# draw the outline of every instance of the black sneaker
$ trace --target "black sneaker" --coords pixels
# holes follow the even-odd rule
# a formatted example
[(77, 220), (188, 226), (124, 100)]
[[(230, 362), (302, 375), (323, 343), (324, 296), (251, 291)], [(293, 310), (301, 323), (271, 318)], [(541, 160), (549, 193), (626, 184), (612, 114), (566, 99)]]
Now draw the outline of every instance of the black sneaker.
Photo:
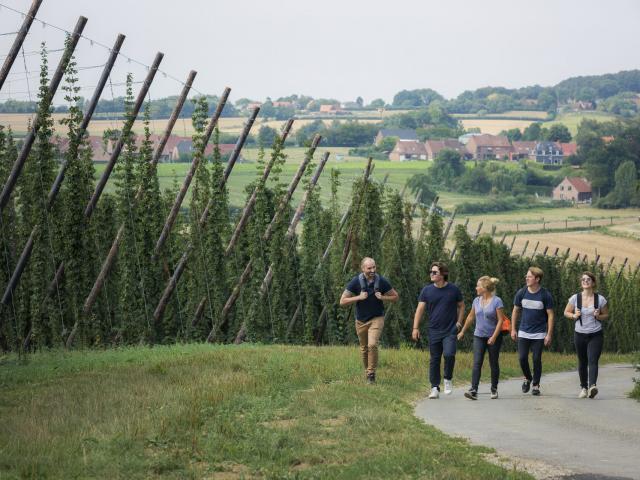
[(530, 389), (531, 384), (531, 380), (528, 380), (526, 378), (522, 385), (522, 393), (528, 393)]
[(532, 388), (532, 395), (536, 396), (540, 396), (540, 389), (539, 385), (534, 385)]
[(464, 393), (464, 396), (469, 399), (473, 400), (477, 400), (477, 391), (472, 389), (470, 389), (470, 390)]
[(376, 384), (375, 373), (368, 373), (367, 376), (367, 383), (370, 384)]

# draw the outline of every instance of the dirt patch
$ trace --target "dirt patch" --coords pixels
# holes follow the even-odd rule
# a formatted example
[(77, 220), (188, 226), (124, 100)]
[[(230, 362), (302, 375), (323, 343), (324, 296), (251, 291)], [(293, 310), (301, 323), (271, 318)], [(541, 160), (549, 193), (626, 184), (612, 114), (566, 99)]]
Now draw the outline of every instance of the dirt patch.
[(226, 462), (217, 466), (223, 469), (222, 471), (213, 472), (201, 477), (208, 480), (227, 480), (250, 479), (258, 478), (258, 477), (251, 475), (249, 467), (241, 464), (231, 463)]
[(296, 425), (297, 419), (280, 419), (278, 420), (274, 420), (266, 422), (262, 422), (259, 424), (267, 428), (284, 429), (289, 429)]
[(343, 425), (347, 423), (347, 418), (343, 416), (339, 416), (341, 417), (338, 417), (322, 420), (320, 422), (321, 425), (325, 427), (332, 428), (338, 427)]
[(571, 475), (573, 472), (558, 466), (551, 465), (541, 461), (516, 457), (506, 457), (493, 453), (488, 454), (484, 454), (483, 458), (490, 463), (497, 465), (508, 470), (519, 471), (524, 471), (539, 480), (546, 480), (557, 479), (564, 476)]

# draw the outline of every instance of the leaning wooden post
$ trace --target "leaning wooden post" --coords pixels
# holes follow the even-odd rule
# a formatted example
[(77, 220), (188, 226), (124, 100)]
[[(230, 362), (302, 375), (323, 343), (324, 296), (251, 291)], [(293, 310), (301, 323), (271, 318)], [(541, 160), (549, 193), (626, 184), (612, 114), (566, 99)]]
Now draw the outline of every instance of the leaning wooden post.
[(14, 62), (17, 57), (36, 15), (42, 3), (42, 0), (33, 0), (30, 8), (25, 17), (22, 25), (14, 40), (13, 44), (6, 57), (1, 70), (0, 71), (0, 90), (1, 90)]
[[(107, 82), (112, 69), (118, 56), (121, 47), (125, 39), (125, 35), (119, 34), (113, 47), (93, 95), (81, 123), (78, 133), (78, 141), (82, 138), (88, 127), (90, 121)], [(47, 207), (50, 209), (57, 195), (66, 172), (67, 162), (64, 161), (53, 184), (49, 193)]]
[[(83, 138), (89, 123), (117, 56), (125, 37), (121, 33), (118, 37), (103, 71), (102, 76), (97, 86), (77, 133), (77, 137), (78, 143)], [(13, 293), (16, 289), (24, 269), (30, 258), (36, 236), (35, 232), (40, 226), (34, 225), (30, 236), (16, 265), (10, 281), (6, 288), (0, 303), (8, 305)], [(48, 195), (47, 202), (45, 206), (46, 212), (50, 211), (60, 189), (66, 169), (67, 164), (66, 160), (62, 165)]]
[[(89, 294), (85, 300), (83, 311), (86, 316), (91, 311), (109, 273), (117, 255), (124, 233), (126, 223), (122, 222), (107, 256), (104, 261), (100, 271)], [(196, 71), (191, 71), (184, 86), (173, 111), (163, 135), (155, 150), (151, 159), (151, 165), (155, 169), (169, 137), (183, 107), (196, 75)], [(134, 199), (134, 205), (139, 202), (143, 193), (142, 187), (139, 188)]]
[(504, 244), (505, 241), (507, 236), (507, 233), (505, 232), (502, 237), (501, 241), (499, 242), (501, 245)]
[(478, 237), (482, 228), (483, 224), (483, 221), (481, 221), (475, 233), (472, 238), (472, 241), (475, 241)]
[(549, 249), (549, 246), (545, 246), (545, 248), (542, 254), (542, 255), (546, 257), (548, 249)]
[(447, 239), (454, 220), (457, 213), (457, 206), (453, 211), (451, 216), (448, 222), (445, 230), (443, 236), (443, 240), (446, 242)]
[[(354, 215), (356, 215), (360, 208), (360, 206), (365, 195), (365, 190), (368, 179), (371, 172), (372, 166), (372, 159), (370, 156), (365, 167), (365, 172), (363, 178), (363, 189), (356, 205), (354, 211)], [(351, 225), (347, 233), (341, 261), (341, 264), (344, 264), (347, 260), (350, 251), (350, 247), (351, 239), (353, 235), (353, 225)]]
[[(330, 154), (326, 151), (312, 178), (307, 189), (304, 194), (293, 216), (285, 237), (285, 242), (288, 244), (292, 242), (294, 238), (296, 228), (302, 216), (308, 197), (313, 190), (324, 168)], [(262, 297), (268, 292), (273, 276), (274, 265), (271, 264), (263, 280), (260, 290), (260, 297)], [(244, 321), (234, 340), (234, 344), (242, 343), (246, 337), (246, 321)]]
[(621, 267), (618, 273), (614, 282), (614, 286), (616, 284), (625, 268), (627, 264), (628, 260), (628, 258), (625, 258)]
[[(7, 204), (33, 145), (40, 127), (40, 117), (36, 115), (31, 129), (23, 141), (23, 145), (19, 154), (6, 181), (0, 194), (0, 212), (1, 214)], [(46, 97), (41, 100), (44, 102), (44, 108), (49, 108), (73, 54), (83, 30), (87, 22), (87, 18), (81, 16), (78, 20), (73, 33), (54, 74), (51, 79)]]
[(540, 241), (537, 241), (533, 251), (530, 258), (533, 258), (535, 255), (539, 246)]
[[(240, 154), (247, 137), (253, 121), (247, 121), (245, 128), (239, 138), (229, 159), (229, 162), (218, 187), (221, 191), (224, 189), (232, 168)], [(169, 282), (154, 312), (154, 319), (157, 323), (162, 318), (169, 300), (182, 274), (183, 269), (178, 270), (177, 267), (173, 277), (175, 281)], [(202, 229), (206, 224), (208, 217), (208, 210), (212, 205), (211, 199), (203, 212), (199, 220), (198, 227)], [(192, 249), (193, 245), (189, 244), (187, 253), (185, 251), (184, 264), (189, 260), (189, 253)]]
[[(132, 111), (131, 119), (130, 117), (123, 126), (121, 138), (117, 143), (111, 155), (104, 172), (99, 181), (90, 200), (85, 208), (84, 215), (87, 220), (91, 218), (94, 209), (99, 199), (124, 145), (124, 139), (130, 132), (140, 109), (146, 97), (149, 88), (154, 78), (164, 54), (159, 52), (157, 54), (138, 95)], [(47, 294), (43, 300), (44, 304), (52, 292), (55, 292), (64, 273), (64, 262), (61, 262), (58, 266), (56, 273), (47, 290)]]
[[(116, 144), (108, 162), (104, 172), (95, 188), (94, 192), (85, 209), (84, 214), (87, 221), (91, 218), (92, 214), (103, 191), (108, 179), (123, 148), (125, 140), (130, 133), (140, 110), (146, 98), (149, 89), (164, 55), (163, 53), (158, 52), (138, 94), (130, 116), (124, 124), (120, 138)], [(79, 317), (75, 323), (66, 341), (66, 348), (70, 348), (73, 344), (74, 339), (79, 325)], [(63, 262), (60, 263), (59, 269), (63, 267)]]
[(606, 267), (605, 272), (608, 272), (610, 269), (614, 261), (615, 257), (616, 256), (612, 256), (607, 266)]
[(553, 257), (557, 257), (559, 251), (559, 247), (556, 247), (556, 248), (553, 254)]
[[(209, 138), (205, 138), (202, 144), (202, 148), (193, 157), (190, 168), (185, 176), (181, 187), (177, 194), (171, 209), (164, 224), (163, 229), (156, 243), (154, 250), (154, 256), (159, 256), (165, 243), (171, 231), (193, 178), (204, 156), (205, 149)], [(255, 120), (259, 112), (259, 106), (253, 109), (251, 115), (245, 124), (243, 131), (243, 135), (239, 138), (234, 151), (240, 151)], [(214, 127), (217, 123), (225, 104), (220, 101), (211, 121)], [(228, 173), (223, 180), (226, 181)], [(231, 157), (229, 162), (231, 163)]]
[[(273, 229), (280, 216), (288, 204), (306, 168), (310, 162), (321, 139), (321, 135), (316, 135), (304, 159), (290, 184), (288, 189), (280, 203), (270, 222), (263, 236), (263, 240), (267, 242), (270, 240)], [(207, 342), (214, 342), (217, 331), (225, 325), (229, 313), (236, 301), (244, 284), (249, 278), (252, 271), (252, 260), (250, 259), (247, 263), (240, 277), (222, 309), (219, 323), (212, 328), (207, 338)]]
[[(248, 220), (252, 213), (258, 194), (263, 187), (268, 177), (273, 166), (284, 146), (284, 144), (293, 124), (293, 119), (289, 119), (283, 128), (281, 136), (272, 153), (269, 161), (265, 167), (263, 174), (258, 184), (253, 191), (243, 210), (241, 217), (238, 222), (230, 239), (225, 250), (225, 256), (229, 257), (233, 250)], [(198, 304), (192, 320), (192, 326), (196, 325), (204, 312), (204, 308), (207, 301), (207, 295), (205, 295)]]
[(523, 257), (524, 257), (529, 244), (529, 240), (526, 240), (524, 247), (520, 256)]
[(511, 254), (515, 241), (517, 237), (518, 236), (514, 236), (512, 240), (511, 244), (509, 248), (509, 254)]
[(493, 238), (495, 236), (497, 228), (496, 225), (492, 225), (491, 232), (491, 237)]
[[(258, 194), (265, 183), (276, 160), (281, 149), (280, 147), (277, 152), (274, 152), (266, 166), (258, 185), (254, 189), (242, 212), (241, 217), (238, 221), (225, 250), (225, 255), (229, 256), (233, 250), (246, 224), (252, 213)], [(282, 132), (279, 144), (279, 147), (283, 146), (290, 131), (293, 123), (293, 119), (290, 119), (285, 126)]]
[[(290, 242), (293, 240), (297, 226), (301, 218), (309, 196), (315, 187), (327, 161), (329, 156), (329, 152), (325, 152), (322, 159), (317, 168), (292, 218), (285, 236), (285, 242)], [(269, 289), (273, 275), (274, 264), (269, 267), (268, 271), (263, 280), (260, 291), (260, 295), (263, 296)]]

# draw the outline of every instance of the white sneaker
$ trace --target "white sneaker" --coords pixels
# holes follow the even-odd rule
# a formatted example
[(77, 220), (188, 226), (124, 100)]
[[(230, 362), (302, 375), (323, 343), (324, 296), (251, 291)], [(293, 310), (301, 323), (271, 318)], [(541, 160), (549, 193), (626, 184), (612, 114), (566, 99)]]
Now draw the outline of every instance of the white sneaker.
[(583, 399), (583, 398), (587, 398), (587, 390), (586, 388), (582, 388), (578, 396), (578, 398)]
[(588, 390), (588, 396), (591, 400), (592, 399), (598, 394), (598, 389), (596, 385), (594, 384), (595, 385), (591, 385)]
[(445, 379), (444, 382), (444, 392), (446, 395), (450, 395), (452, 392), (453, 387), (452, 380), (449, 380)]
[(428, 397), (430, 399), (438, 399), (439, 397), (439, 391), (437, 387), (433, 387), (431, 390), (431, 392)]
[(497, 389), (493, 390), (492, 388), (490, 398), (493, 399), (498, 399), (498, 393)]

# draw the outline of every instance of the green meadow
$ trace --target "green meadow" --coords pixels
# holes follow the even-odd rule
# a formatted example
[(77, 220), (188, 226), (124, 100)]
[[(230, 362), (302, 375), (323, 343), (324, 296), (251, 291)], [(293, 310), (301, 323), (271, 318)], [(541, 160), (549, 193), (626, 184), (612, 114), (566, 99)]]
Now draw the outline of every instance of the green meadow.
[[(98, 351), (49, 351), (24, 356), (8, 355), (0, 357), (0, 479), (124, 478), (128, 479), (331, 478), (357, 479), (415, 478), (458, 479), (531, 478), (525, 473), (488, 464), (482, 457), (489, 449), (472, 446), (462, 439), (450, 438), (413, 417), (414, 403), (426, 395), (427, 352), (408, 347), (382, 350), (377, 385), (365, 385), (356, 347), (322, 347), (191, 344), (155, 347), (135, 347)], [(545, 372), (575, 369), (575, 356), (545, 353)], [(455, 382), (459, 389), (469, 384), (472, 360), (470, 352), (458, 355)], [(515, 352), (501, 355), (502, 374), (506, 378), (520, 375)], [(629, 362), (632, 357), (607, 354), (602, 361)]]

